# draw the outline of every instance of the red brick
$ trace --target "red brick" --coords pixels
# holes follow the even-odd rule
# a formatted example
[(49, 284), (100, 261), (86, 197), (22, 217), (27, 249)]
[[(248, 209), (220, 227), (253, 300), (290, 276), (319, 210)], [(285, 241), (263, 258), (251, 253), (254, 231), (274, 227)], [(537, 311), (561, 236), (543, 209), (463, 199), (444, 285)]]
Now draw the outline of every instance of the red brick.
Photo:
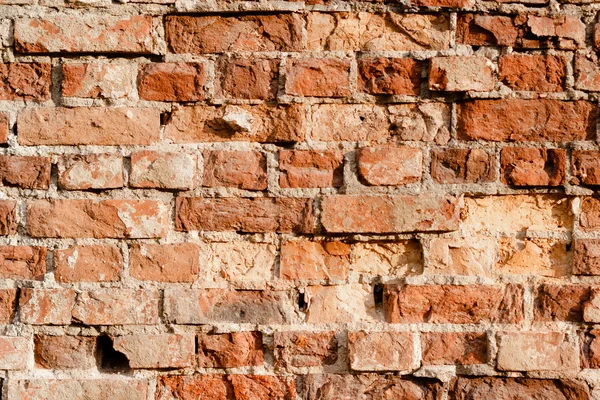
[(9, 129), (9, 120), (7, 114), (3, 113), (0, 113), (0, 144), (2, 144), (7, 143), (8, 139)]
[(149, 53), (153, 52), (152, 23), (152, 17), (139, 15), (124, 17), (101, 14), (86, 13), (82, 16), (61, 14), (39, 18), (20, 18), (15, 21), (14, 32), (15, 49), (19, 52), (32, 53), (77, 52), (100, 53)]
[(334, 50), (339, 50), (347, 52), (372, 51), (410, 51), (441, 50), (448, 49), (450, 45), (450, 16), (444, 13), (432, 14), (403, 13), (335, 12), (331, 13), (315, 12), (308, 13), (306, 29), (307, 33), (308, 49), (313, 51)]
[(120, 276), (122, 271), (124, 262), (123, 257), (118, 247), (109, 245), (89, 245), (85, 246), (75, 246), (62, 250), (54, 250), (54, 275), (56, 280), (60, 282), (107, 282), (120, 280)]
[(167, 282), (194, 282), (198, 276), (200, 252), (198, 245), (191, 243), (162, 245), (154, 244), (132, 244), (130, 247), (130, 275), (135, 278), (141, 280), (145, 280)]
[(159, 334), (155, 335), (141, 334), (134, 335), (118, 336), (113, 338), (113, 344), (114, 350), (124, 354), (128, 361), (131, 368), (182, 368), (194, 365), (195, 339), (194, 335), (190, 334)]
[(580, 227), (585, 230), (596, 230), (600, 229), (600, 199), (591, 197), (583, 197), (581, 201), (580, 223)]
[(279, 179), (279, 185), (283, 188), (301, 188), (324, 187), (339, 187), (343, 185), (343, 152), (336, 150), (321, 151), (313, 150), (281, 150), (279, 154), (279, 168), (281, 172)]
[(565, 58), (561, 56), (547, 55), (534, 55), (510, 54), (501, 57), (499, 60), (499, 79), (507, 86), (515, 90), (530, 91), (553, 92), (563, 91), (565, 87), (567, 70), (567, 62)]
[(586, 285), (561, 285), (545, 284), (540, 286), (535, 290), (534, 299), (534, 317), (535, 321), (556, 321), (579, 322), (583, 322), (583, 305), (591, 296), (591, 288)]
[(400, 146), (386, 145), (384, 146), (368, 147), (360, 149), (357, 153), (358, 171), (360, 178), (369, 185), (387, 185), (391, 186), (408, 184), (420, 181), (422, 176), (422, 169), (423, 155), (421, 150), (416, 148)]
[(495, 377), (478, 377), (474, 378), (464, 377), (458, 377), (453, 379), (450, 390), (449, 398), (453, 400), (474, 400), (497, 399), (510, 399), (515, 398), (532, 399), (539, 398), (561, 400), (587, 400), (591, 399), (589, 390), (587, 384), (571, 379), (560, 380), (556, 379), (507, 378)]
[(600, 240), (596, 239), (575, 239), (573, 242), (573, 253), (572, 273), (575, 275), (600, 275)]
[(71, 321), (71, 311), (74, 305), (77, 294), (73, 290), (67, 289), (38, 289), (22, 288), (19, 298), (19, 318), (22, 323), (34, 325), (70, 325)]
[(486, 333), (470, 332), (423, 332), (421, 335), (421, 347), (422, 361), (423, 365), (460, 365), (487, 364), (487, 359), (488, 341)]
[(405, 58), (362, 58), (358, 60), (358, 87), (360, 91), (374, 95), (409, 95), (418, 96), (420, 93), (420, 88), (422, 69), (422, 63), (413, 59)]
[(34, 354), (36, 367), (47, 369), (87, 369), (96, 367), (96, 360), (95, 356), (96, 348), (96, 337), (60, 336), (34, 335)]
[(17, 234), (16, 202), (8, 200), (0, 200), (0, 235), (4, 236), (9, 235)]
[(79, 379), (55, 379), (51, 378), (25, 379), (13, 379), (5, 390), (9, 393), (9, 397), (15, 399), (71, 399), (82, 398), (103, 400), (107, 399), (120, 400), (147, 400), (148, 381), (120, 377), (116, 378), (112, 378)]
[(575, 56), (575, 65), (574, 69), (575, 75), (575, 88), (582, 90), (593, 91), (600, 91), (600, 66), (597, 57), (593, 55), (578, 55)]
[(165, 137), (177, 143), (221, 142), (234, 141), (259, 142), (288, 142), (303, 141), (305, 137), (306, 113), (303, 105), (296, 104), (276, 106), (264, 104), (255, 105), (197, 106), (176, 108), (165, 128)]
[(198, 54), (243, 51), (297, 51), (302, 49), (302, 31), (303, 21), (301, 16), (295, 12), (275, 15), (254, 15), (221, 17), (223, 16), (166, 16), (165, 22), (166, 39), (170, 50), (176, 53), (187, 53)]
[(253, 366), (262, 366), (264, 362), (262, 332), (233, 332), (231, 333), (209, 334), (199, 334), (197, 337), (198, 348), (197, 365), (201, 368), (231, 368)]
[(288, 59), (286, 67), (286, 79), (285, 90), (286, 94), (301, 96), (328, 97), (343, 97), (351, 95), (349, 78), (350, 66), (350, 60), (331, 59), (301, 58), (299, 59)]
[(579, 17), (569, 16), (541, 17), (522, 13), (514, 17), (508, 16), (477, 14), (462, 14), (458, 17), (456, 38), (457, 43), (478, 46), (509, 46), (527, 49), (549, 48), (574, 49), (585, 47), (585, 26)]
[(218, 97), (240, 99), (253, 99), (272, 100), (276, 98), (278, 90), (279, 66), (280, 61), (277, 59), (271, 59), (220, 57), (216, 64), (215, 95)]
[(135, 152), (131, 154), (130, 184), (132, 187), (143, 188), (173, 189), (184, 190), (195, 187), (197, 162), (196, 157), (182, 152), (159, 152), (146, 150)]
[(205, 78), (204, 65), (200, 63), (150, 63), (141, 65), (139, 68), (137, 84), (140, 98), (144, 100), (161, 101), (196, 101), (203, 100), (205, 96), (204, 88)]
[[(458, 127), (459, 139), (466, 140), (479, 140), (521, 142), (529, 141), (540, 142), (548, 141), (565, 142), (576, 140), (591, 140), (595, 138), (597, 109), (595, 105), (586, 101), (564, 101), (544, 99), (527, 100), (521, 99), (505, 99), (503, 100), (474, 100), (459, 104), (458, 109)], [(509, 114), (513, 118), (506, 118)]]
[[(474, 0), (411, 0), (411, 4), (418, 6), (433, 7), (456, 8), (469, 8), (473, 6), (475, 2)], [(500, 2), (503, 0), (499, 0)]]
[(348, 349), (350, 365), (351, 369), (357, 371), (403, 371), (412, 369), (414, 364), (413, 355), (413, 334), (409, 332), (348, 332)]
[(229, 322), (233, 323), (270, 324), (281, 324), (290, 323), (292, 316), (292, 300), (289, 293), (281, 291), (239, 291), (223, 289), (180, 289), (174, 288), (165, 290), (164, 307), (165, 316), (169, 322), (179, 324), (205, 324)]
[(204, 165), (203, 186), (210, 187), (235, 187), (248, 190), (263, 190), (267, 189), (267, 162), (264, 154), (256, 151), (230, 151), (215, 150), (204, 152)]
[(581, 363), (582, 368), (592, 368), (596, 369), (600, 368), (600, 331), (596, 329), (593, 329), (588, 332), (581, 332), (581, 346), (582, 358)]
[(23, 337), (16, 337), (0, 336), (0, 354), (3, 354), (0, 358), (0, 370), (23, 370), (27, 368), (27, 362), (30, 357), (29, 340)]
[(497, 335), (498, 352), (497, 357), (497, 369), (505, 371), (556, 371), (575, 370), (579, 369), (579, 350), (573, 341), (569, 342), (564, 332), (502, 332)]
[(303, 280), (346, 280), (350, 264), (350, 246), (341, 242), (318, 242), (299, 240), (286, 240), (281, 244), (280, 267), (280, 278), (284, 279)]
[(70, 63), (62, 65), (62, 95), (66, 97), (115, 99), (130, 98), (134, 89), (137, 70), (133, 64), (99, 63)]
[(494, 155), (482, 149), (459, 149), (447, 148), (445, 149), (436, 149), (432, 151), (431, 173), (433, 180), (439, 183), (457, 184), (468, 183), (480, 183), (493, 182), (496, 178), (496, 173), (494, 167)]
[(523, 303), (523, 289), (520, 285), (492, 286), (473, 285), (465, 286), (443, 285), (430, 285), (422, 286), (393, 284), (384, 286), (384, 312), (388, 323), (450, 323), (461, 324), (495, 322), (500, 323), (517, 323), (523, 320), (524, 316)]
[(22, 246), (0, 246), (0, 277), (6, 279), (20, 279), (43, 280), (46, 272), (46, 263), (47, 249), (44, 247)]
[(160, 127), (159, 111), (155, 109), (107, 108), (100, 107), (52, 108), (43, 108), (25, 109), (19, 113), (17, 121), (18, 143), (26, 146), (45, 145), (148, 145), (159, 141)]
[(429, 78), (429, 89), (436, 91), (490, 91), (494, 89), (495, 83), (493, 72), (493, 64), (487, 58), (481, 57), (451, 56), (453, 57), (435, 57), (430, 59)]
[(444, 391), (442, 382), (425, 379), (408, 379), (389, 374), (311, 374), (305, 377), (303, 399), (310, 400), (370, 399), (392, 399), (415, 400), (436, 400), (441, 399)]
[(596, 151), (577, 150), (573, 150), (572, 155), (572, 174), (573, 176), (572, 183), (580, 185), (600, 185), (600, 152)]
[(194, 399), (213, 400), (222, 400), (227, 398), (245, 400), (296, 400), (295, 380), (291, 377), (260, 375), (215, 375), (197, 374), (195, 375), (164, 376), (158, 377), (157, 398), (190, 400)]
[(458, 229), (458, 214), (459, 210), (457, 199), (453, 197), (415, 196), (390, 195), (386, 196), (363, 195), (359, 196), (343, 195), (323, 197), (321, 220), (326, 231), (332, 233), (342, 233), (346, 232), (359, 233), (386, 233), (420, 231), (450, 231)]
[(0, 324), (8, 324), (12, 322), (14, 318), (16, 313), (17, 301), (17, 289), (0, 289)]
[(566, 151), (562, 149), (519, 148), (511, 147), (505, 147), (501, 153), (501, 181), (506, 184), (518, 186), (558, 186), (564, 184), (565, 179), (566, 161)]
[(293, 332), (274, 332), (274, 349), (275, 367), (284, 369), (289, 368), (315, 367), (331, 365), (335, 364), (338, 359), (338, 342), (334, 331), (318, 332), (295, 331)]
[(45, 101), (50, 99), (50, 92), (52, 83), (51, 76), (51, 65), (46, 63), (41, 64), (31, 63), (0, 63), (0, 100), (24, 100)]
[(23, 188), (38, 189), (48, 189), (50, 182), (51, 159), (47, 157), (23, 156), (0, 155), (0, 182), (5, 186), (15, 186)]
[(290, 232), (309, 233), (314, 231), (313, 203), (311, 199), (297, 198), (204, 198), (178, 197), (176, 203), (176, 229), (182, 231), (200, 230), (209, 231), (273, 232)]
[(159, 323), (159, 295), (157, 290), (147, 289), (129, 289), (106, 288), (80, 292), (72, 309), (73, 320), (83, 325), (155, 325)]
[(58, 185), (60, 189), (73, 190), (100, 189), (107, 189), (120, 188), (124, 186), (123, 163), (123, 157), (119, 154), (86, 154), (84, 155), (74, 155), (64, 156), (59, 159), (58, 166)]
[(85, 237), (104, 238), (153, 238), (165, 236), (168, 224), (169, 207), (164, 203), (152, 200), (34, 200), (27, 203), (27, 226), (29, 235), (34, 237), (77, 238)]

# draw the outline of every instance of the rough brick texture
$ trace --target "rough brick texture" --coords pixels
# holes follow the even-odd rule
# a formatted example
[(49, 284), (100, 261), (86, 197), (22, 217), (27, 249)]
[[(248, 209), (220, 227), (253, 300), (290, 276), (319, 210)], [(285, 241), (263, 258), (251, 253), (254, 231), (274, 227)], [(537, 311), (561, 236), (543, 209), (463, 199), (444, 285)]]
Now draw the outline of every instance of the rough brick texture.
[(600, 86), (600, 39), (599, 0), (334, 0), (278, 1), (231, 0), (0, 0), (0, 398), (10, 400), (589, 400), (600, 399), (600, 157), (598, 113)]

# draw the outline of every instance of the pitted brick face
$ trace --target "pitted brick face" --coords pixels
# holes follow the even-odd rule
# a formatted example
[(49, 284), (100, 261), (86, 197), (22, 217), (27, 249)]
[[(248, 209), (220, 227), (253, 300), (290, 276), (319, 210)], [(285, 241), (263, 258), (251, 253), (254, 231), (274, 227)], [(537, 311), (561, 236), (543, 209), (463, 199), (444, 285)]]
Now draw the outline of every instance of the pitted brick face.
[(600, 24), (595, 0), (515, 0), (312, 0), (302, 1), (198, 0), (0, 0), (0, 398), (8, 400), (488, 400), (592, 400), (600, 397), (600, 157), (598, 113), (600, 86)]

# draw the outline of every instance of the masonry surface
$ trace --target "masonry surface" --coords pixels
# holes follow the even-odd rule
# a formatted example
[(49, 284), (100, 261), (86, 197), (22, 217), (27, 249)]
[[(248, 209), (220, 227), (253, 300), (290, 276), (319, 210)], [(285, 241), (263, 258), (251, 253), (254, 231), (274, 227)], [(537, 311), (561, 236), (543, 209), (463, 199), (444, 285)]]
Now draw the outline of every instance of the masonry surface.
[(2, 400), (488, 400), (600, 400), (600, 198), (594, 196), (600, 184), (598, 105), (600, 97), (600, 0), (422, 0), (374, 1), (78, 0), (0, 0), (0, 383)]

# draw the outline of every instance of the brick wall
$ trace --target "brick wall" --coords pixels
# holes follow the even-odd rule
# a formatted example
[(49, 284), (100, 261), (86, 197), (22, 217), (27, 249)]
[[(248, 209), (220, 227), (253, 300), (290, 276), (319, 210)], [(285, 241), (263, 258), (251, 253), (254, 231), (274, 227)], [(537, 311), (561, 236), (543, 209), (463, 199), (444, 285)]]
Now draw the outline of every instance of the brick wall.
[(597, 124), (600, 87), (600, 24), (596, 23), (600, 5), (596, 0), (432, 0), (370, 1), (82, 0), (0, 0), (0, 380), (3, 400), (299, 400), (475, 400), (600, 399), (600, 198), (593, 197), (600, 183), (600, 153)]

